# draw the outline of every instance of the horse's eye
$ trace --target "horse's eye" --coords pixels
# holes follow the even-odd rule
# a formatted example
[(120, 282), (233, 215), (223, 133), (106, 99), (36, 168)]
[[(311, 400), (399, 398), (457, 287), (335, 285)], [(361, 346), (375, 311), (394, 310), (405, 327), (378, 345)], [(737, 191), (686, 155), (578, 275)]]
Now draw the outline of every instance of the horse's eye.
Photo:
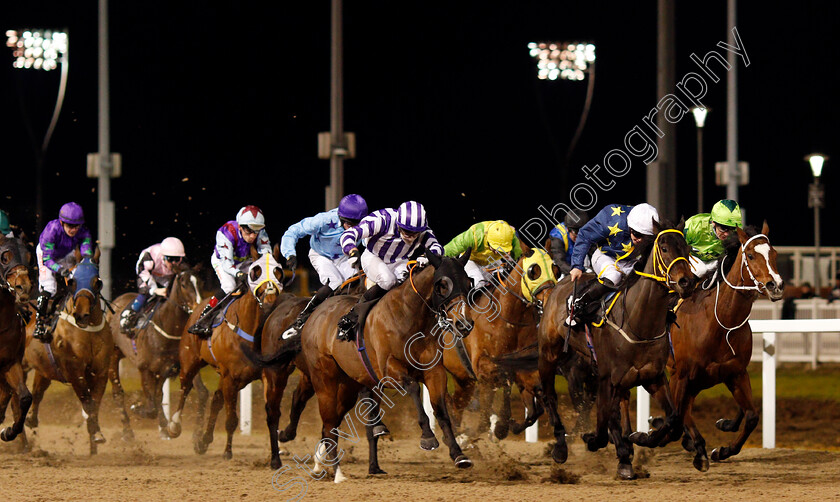
[(754, 259), (754, 255), (748, 253), (747, 256), (749, 260), (753, 260)]
[(260, 266), (255, 266), (250, 272), (251, 282), (255, 282), (259, 279), (262, 274), (262, 271)]
[(663, 253), (668, 253), (668, 248), (664, 246), (663, 247), (662, 245), (661, 250)]

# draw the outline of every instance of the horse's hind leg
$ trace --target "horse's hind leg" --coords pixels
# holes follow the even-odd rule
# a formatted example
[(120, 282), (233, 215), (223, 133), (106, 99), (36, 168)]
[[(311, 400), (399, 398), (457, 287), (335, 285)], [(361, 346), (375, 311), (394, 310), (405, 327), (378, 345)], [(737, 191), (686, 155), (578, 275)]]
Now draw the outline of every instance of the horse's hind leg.
[[(25, 377), (20, 363), (15, 361), (7, 370), (5, 374), (5, 381), (16, 396), (17, 398), (17, 405), (13, 405), (13, 411), (15, 411), (14, 421), (12, 426), (8, 427), (0, 432), (0, 440), (5, 441), (11, 441), (24, 431), (24, 421), (33, 399), (32, 395), (26, 386), (25, 381)], [(17, 411), (16, 406), (20, 406)]]
[(38, 417), (40, 404), (47, 389), (51, 385), (51, 380), (43, 376), (38, 372), (36, 371), (34, 375), (32, 394), (33, 398), (31, 412), (26, 420), (26, 425), (33, 429), (38, 427), (39, 423), (39, 419)]
[(232, 459), (232, 439), (239, 422), (237, 411), (237, 402), (239, 390), (245, 387), (246, 382), (240, 382), (229, 376), (223, 376), (220, 382), (220, 386), (222, 390), (226, 414), (225, 429), (227, 434), (226, 445), (223, 454), (223, 458), (227, 460)]
[(121, 384), (119, 372), (119, 362), (123, 357), (121, 352), (117, 351), (112, 358), (109, 367), (108, 375), (112, 388), (112, 396), (116, 404), (119, 411), (121, 422), (123, 427), (122, 438), (125, 441), (133, 441), (134, 435), (130, 423), (130, 418), (126, 410), (125, 403), (125, 394)]
[(472, 379), (468, 379), (462, 380), (458, 378), (453, 378), (454, 386), (454, 391), (452, 395), (452, 411), (451, 413), (453, 426), (457, 428), (461, 427), (464, 412), (470, 401), (475, 391), (476, 381)]
[(759, 416), (752, 402), (752, 394), (751, 385), (748, 374), (744, 371), (727, 380), (726, 384), (738, 404), (745, 415), (745, 421), (744, 426), (736, 440), (728, 446), (717, 448), (712, 451), (711, 457), (713, 461), (717, 462), (738, 454), (748, 438), (757, 425), (759, 420)]
[(137, 415), (143, 418), (150, 419), (157, 418), (155, 401), (156, 397), (156, 388), (158, 379), (153, 372), (147, 369), (140, 370), (141, 384), (145, 401), (144, 403), (137, 403), (131, 406), (131, 410)]
[(421, 429), (421, 438), (420, 445), (421, 449), (429, 451), (437, 448), (439, 443), (433, 431), (431, 430), (429, 418), (425, 411), (422, 401), (420, 383), (413, 379), (407, 379), (404, 383), (405, 389), (412, 399), (415, 405), (416, 410), (418, 414), (418, 423)]
[(684, 425), (685, 433), (682, 444), (683, 448), (689, 451), (693, 451), (695, 455), (693, 462), (694, 467), (701, 472), (706, 472), (709, 468), (709, 457), (707, 453), (705, 440), (701, 434), (694, 421), (691, 413), (696, 395), (691, 395), (684, 412)]
[(287, 442), (293, 440), (296, 436), (297, 429), (301, 415), (309, 399), (314, 395), (315, 391), (311, 381), (307, 375), (300, 371), (300, 379), (293, 395), (292, 402), (289, 414), (290, 421), (286, 428), (282, 431), (278, 431), (278, 438), (280, 442)]
[(557, 408), (557, 395), (555, 384), (556, 366), (557, 368), (556, 357), (552, 360), (545, 354), (541, 353), (539, 359), (539, 365), (540, 386), (537, 390), (537, 395), (542, 398), (545, 408), (549, 415), (549, 421), (553, 428), (553, 434), (555, 438), (555, 443), (552, 452), (552, 458), (557, 463), (563, 463), (567, 460), (568, 454), (568, 447), (566, 441), (566, 432)]

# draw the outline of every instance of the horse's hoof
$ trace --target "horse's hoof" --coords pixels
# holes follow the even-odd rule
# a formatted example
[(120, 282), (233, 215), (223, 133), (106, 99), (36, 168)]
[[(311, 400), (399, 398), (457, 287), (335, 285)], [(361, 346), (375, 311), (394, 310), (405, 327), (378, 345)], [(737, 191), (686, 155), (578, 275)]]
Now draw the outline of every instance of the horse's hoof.
[(388, 429), (385, 425), (379, 424), (381, 425), (377, 425), (372, 428), (372, 433), (374, 437), (377, 437), (390, 435), (390, 431)]
[(369, 468), (369, 475), (387, 475), (387, 472), (376, 466), (377, 467), (373, 467)]
[(164, 428), (160, 427), (159, 430), (159, 439), (167, 441), (171, 440), (172, 438), (169, 434), (167, 428)]
[(123, 432), (121, 438), (122, 441), (127, 442), (133, 442), (135, 439), (135, 437), (132, 430), (128, 430)]
[(5, 442), (9, 442), (15, 439), (17, 435), (15, 434), (14, 433), (12, 427), (8, 427), (1, 432), (0, 433), (0, 440), (4, 441)]
[(170, 438), (175, 438), (179, 437), (182, 431), (181, 423), (171, 422), (168, 424), (167, 431)]
[(285, 430), (282, 430), (278, 431), (278, 441), (282, 443), (283, 443), (294, 440), (296, 436), (296, 431), (287, 434)]
[(499, 440), (503, 440), (504, 439), (508, 436), (510, 429), (509, 427), (497, 427), (494, 431), (494, 433), (495, 437)]
[(716, 448), (712, 451), (711, 456), (711, 460), (715, 462), (720, 462), (730, 457), (727, 447), (719, 447), (721, 448)]
[(683, 449), (687, 451), (688, 452), (694, 452), (696, 448), (693, 439), (687, 434), (685, 434), (682, 439), (681, 446), (682, 444)]
[(232, 451), (226, 450), (223, 454), (223, 459), (226, 460), (231, 460), (232, 458)]
[(597, 443), (596, 438), (597, 440), (596, 434), (592, 433), (586, 433), (581, 436), (582, 441), (587, 445), (587, 449), (592, 452), (599, 451), (600, 447)]
[(722, 431), (727, 432), (737, 432), (738, 428), (734, 426), (734, 421), (729, 419), (719, 419), (715, 424), (716, 428)]
[(693, 461), (693, 464), (696, 469), (701, 472), (707, 472), (710, 467), (709, 458), (703, 455), (696, 455)]
[(568, 457), (568, 447), (565, 441), (557, 441), (554, 445), (552, 452), (552, 457), (555, 462), (560, 464), (565, 463)]
[(272, 470), (276, 470), (282, 467), (282, 462), (281, 460), (278, 455), (278, 457), (273, 457), (270, 462), (270, 466)]
[(97, 431), (92, 435), (92, 439), (93, 443), (98, 444), (103, 444), (106, 442), (106, 438), (104, 436), (101, 431)]
[(646, 433), (635, 431), (628, 436), (628, 440), (637, 445), (642, 446), (646, 446), (649, 441), (649, 435)]
[(208, 444), (203, 441), (198, 441), (194, 443), (194, 449), (195, 453), (201, 455), (205, 454), (208, 448)]
[(436, 437), (433, 436), (428, 438), (421, 438), (420, 442), (420, 446), (422, 450), (431, 451), (436, 449), (439, 447), (439, 443)]
[(33, 429), (38, 427), (39, 422), (37, 418), (32, 416), (28, 416), (25, 420), (25, 425)]
[(462, 454), (458, 456), (455, 460), (455, 466), (462, 469), (471, 468), (473, 464), (471, 460), (467, 456)]
[(648, 421), (649, 424), (652, 429), (659, 429), (665, 425), (665, 419), (662, 417), (650, 417)]
[(617, 477), (622, 480), (631, 480), (636, 479), (636, 475), (631, 464), (619, 464), (617, 472)]

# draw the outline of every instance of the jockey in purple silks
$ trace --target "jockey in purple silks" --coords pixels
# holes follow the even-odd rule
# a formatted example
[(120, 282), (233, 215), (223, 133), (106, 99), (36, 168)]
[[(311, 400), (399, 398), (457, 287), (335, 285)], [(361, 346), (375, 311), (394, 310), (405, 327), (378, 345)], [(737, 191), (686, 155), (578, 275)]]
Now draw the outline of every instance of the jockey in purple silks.
[(240, 209), (235, 220), (226, 223), (216, 232), (216, 244), (210, 261), (220, 281), (222, 291), (215, 294), (205, 308), (199, 320), (187, 330), (191, 333), (206, 337), (212, 333), (211, 322), (216, 312), (227, 307), (236, 297), (230, 294), (246, 281), (246, 273), (240, 270), (239, 266), (250, 258), (250, 250), (253, 245), (259, 255), (271, 252), (270, 240), (265, 230), (265, 219), (263, 213), (257, 206), (249, 205)]
[(152, 245), (142, 251), (136, 265), (138, 291), (138, 295), (130, 306), (123, 310), (120, 316), (120, 326), (122, 332), (133, 338), (138, 315), (148, 299), (155, 296), (166, 297), (166, 288), (178, 271), (178, 267), (185, 257), (185, 249), (183, 244), (177, 237), (167, 237), (160, 243)]
[(297, 241), (308, 235), (310, 239), (309, 261), (318, 274), (322, 285), (317, 291), (289, 329), (282, 334), (283, 338), (287, 339), (297, 335), (315, 308), (327, 298), (347, 280), (355, 274), (356, 270), (342, 250), (340, 239), (344, 231), (358, 224), (362, 218), (368, 215), (368, 208), (365, 200), (357, 194), (350, 194), (342, 198), (337, 208), (308, 217), (290, 226), (281, 239), (281, 252), (285, 258), (289, 269), (294, 270), (297, 264), (296, 247)]
[(45, 343), (49, 342), (51, 338), (47, 332), (47, 320), (55, 309), (55, 301), (52, 308), (48, 308), (50, 298), (56, 296), (58, 287), (55, 275), (62, 277), (61, 283), (66, 285), (66, 279), (71, 276), (71, 271), (64, 259), (78, 247), (83, 258), (93, 257), (93, 241), (90, 232), (84, 224), (84, 214), (80, 205), (74, 202), (70, 202), (63, 205), (59, 212), (59, 218), (49, 222), (40, 235), (36, 251), (37, 261), (39, 272), (39, 295), (36, 301), (36, 324), (33, 337)]
[[(444, 253), (444, 249), (428, 226), (425, 209), (422, 204), (414, 201), (402, 203), (397, 210), (389, 208), (374, 212), (362, 219), (359, 224), (345, 231), (341, 237), (341, 244), (351, 263), (359, 263), (369, 279), (376, 284), (365, 292), (356, 306), (339, 321), (338, 339), (348, 340), (356, 326), (359, 318), (359, 311), (365, 312), (401, 279), (407, 274), (409, 259), (416, 258), (421, 264), (427, 260), (422, 254), (426, 250), (441, 257)], [(367, 249), (361, 254), (356, 243), (360, 241), (364, 241)]]

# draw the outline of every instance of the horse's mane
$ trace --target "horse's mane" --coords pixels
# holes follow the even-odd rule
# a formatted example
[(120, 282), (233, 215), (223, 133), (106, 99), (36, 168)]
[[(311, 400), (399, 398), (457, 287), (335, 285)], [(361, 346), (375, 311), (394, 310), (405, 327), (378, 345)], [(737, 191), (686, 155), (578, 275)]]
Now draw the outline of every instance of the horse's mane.
[[(697, 289), (694, 297), (697, 302), (702, 301), (705, 297), (710, 295), (715, 288), (731, 270), (736, 260), (741, 248), (741, 243), (736, 231), (723, 241), (724, 253), (719, 260), (718, 265), (718, 272), (714, 274), (710, 282), (708, 275), (704, 282)], [(747, 226), (742, 229), (746, 234), (749, 239), (760, 233), (759, 229), (754, 226)], [(723, 262), (721, 268), (721, 261)]]

